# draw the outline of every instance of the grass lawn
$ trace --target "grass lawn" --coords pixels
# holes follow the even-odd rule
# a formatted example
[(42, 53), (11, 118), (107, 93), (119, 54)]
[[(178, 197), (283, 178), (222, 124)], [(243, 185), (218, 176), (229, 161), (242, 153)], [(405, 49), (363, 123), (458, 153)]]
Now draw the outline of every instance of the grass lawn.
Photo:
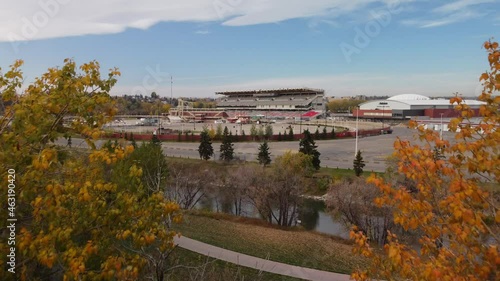
[(187, 237), (220, 247), (242, 253), (279, 262), (316, 269), (349, 274), (358, 266), (364, 266), (364, 260), (351, 252), (352, 247), (351, 242), (330, 236), (298, 229), (286, 230), (271, 226), (261, 220), (237, 217), (221, 214), (186, 213), (183, 223), (173, 228)]
[(296, 281), (303, 280), (295, 278), (264, 272), (254, 269), (249, 268), (218, 260), (178, 247), (174, 251), (169, 259), (173, 261), (172, 268), (168, 273), (166, 280), (178, 281), (195, 280), (204, 280), (211, 281), (232, 280), (230, 281), (245, 280)]

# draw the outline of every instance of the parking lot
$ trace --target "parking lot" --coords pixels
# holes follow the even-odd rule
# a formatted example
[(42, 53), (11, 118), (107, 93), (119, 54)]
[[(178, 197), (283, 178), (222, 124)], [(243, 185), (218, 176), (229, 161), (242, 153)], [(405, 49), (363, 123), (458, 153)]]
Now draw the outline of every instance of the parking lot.
[[(393, 133), (389, 134), (359, 138), (358, 147), (362, 152), (366, 164), (365, 171), (384, 171), (386, 167), (385, 159), (393, 153), (393, 144), (397, 137), (404, 140), (418, 141), (415, 137), (416, 131), (403, 126), (393, 128)], [(355, 138), (347, 139), (323, 140), (316, 141), (322, 166), (345, 168), (351, 168), (355, 153)], [(328, 127), (326, 131), (331, 132), (331, 126), (342, 127), (352, 131), (356, 125), (354, 121), (346, 121), (314, 120), (316, 121), (300, 124), (272, 123), (274, 134), (285, 132), (290, 125), (297, 134), (300, 130), (308, 129), (314, 133), (318, 127), (321, 132), (325, 123)], [(188, 158), (199, 158), (198, 150), (198, 143), (182, 142), (165, 142), (161, 145), (166, 155), (170, 156)], [(234, 143), (236, 158), (247, 161), (255, 161), (257, 157), (259, 142)], [(175, 130), (200, 132), (205, 127), (215, 129), (219, 124), (212, 123), (170, 123), (162, 121), (162, 127)], [(269, 142), (272, 159), (289, 150), (298, 152), (299, 146), (299, 141)], [(118, 131), (140, 133), (152, 133), (156, 126), (135, 126), (136, 120), (130, 119), (123, 122), (118, 126), (112, 126), (113, 130)], [(225, 124), (219, 125), (226, 126), (234, 134), (240, 134), (243, 129), (248, 136), (251, 124)], [(372, 129), (382, 127), (382, 123), (374, 123), (359, 121), (359, 129)], [(219, 158), (219, 143), (214, 143), (215, 160)], [(451, 139), (453, 134), (445, 131), (442, 136), (446, 139)]]

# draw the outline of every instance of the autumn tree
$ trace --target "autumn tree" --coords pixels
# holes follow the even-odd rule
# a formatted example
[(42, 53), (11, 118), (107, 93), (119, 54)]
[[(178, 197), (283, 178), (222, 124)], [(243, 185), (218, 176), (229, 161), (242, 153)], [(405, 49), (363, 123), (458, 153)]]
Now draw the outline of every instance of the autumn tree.
[(220, 140), (222, 139), (223, 131), (222, 124), (217, 124), (216, 129), (216, 131), (214, 139), (216, 140)]
[(353, 99), (337, 99), (330, 101), (327, 105), (327, 107), (330, 112), (339, 113), (346, 113), (351, 112), (351, 110), (363, 102), (363, 100)]
[(273, 129), (272, 125), (268, 124), (265, 127), (265, 138), (266, 140), (270, 140), (273, 135)]
[(291, 226), (297, 218), (300, 195), (308, 188), (309, 184), (306, 176), (311, 174), (313, 169), (312, 165), (311, 156), (300, 153), (293, 153), (288, 151), (284, 154), (277, 157), (270, 169), (258, 169), (256, 177), (256, 181), (249, 189), (249, 198), (257, 209), (262, 218), (271, 223), (275, 221), (278, 225), (285, 226)]
[(265, 139), (265, 130), (263, 125), (259, 125), (257, 129), (257, 133), (259, 141), (261, 141), (261, 140)]
[[(164, 272), (165, 268), (156, 267), (147, 256), (153, 248), (160, 253), (166, 253), (173, 248), (173, 233), (169, 227), (171, 222), (179, 220), (178, 205), (165, 199), (162, 192), (151, 192), (142, 183), (142, 169), (133, 163), (125, 173), (121, 173), (122, 180), (116, 181), (118, 171), (116, 167), (133, 153), (133, 146), (112, 143), (110, 148), (96, 148), (95, 141), (103, 134), (101, 127), (112, 120), (116, 110), (109, 94), (119, 72), (112, 68), (106, 76), (102, 78), (99, 64), (94, 61), (77, 67), (73, 60), (65, 60), (61, 68), (52, 68), (27, 87), (23, 87), (22, 61), (17, 61), (0, 78), (0, 90), (2, 102), (9, 104), (0, 118), (0, 178), (7, 180), (7, 173), (15, 171), (15, 189), (16, 208), (10, 213), (0, 211), (0, 220), (7, 221), (8, 216), (16, 219), (16, 249), (15, 274), (6, 271), (6, 256), (10, 252), (5, 231), (1, 231), (0, 258), (3, 265), (0, 269), (2, 280), (56, 280), (136, 279), (149, 278), (157, 272)], [(69, 131), (84, 139), (90, 148), (84, 152), (56, 145), (56, 139)], [(1, 192), (0, 199), (7, 203), (7, 192)], [(151, 255), (154, 259), (159, 256)]]
[[(476, 114), (458, 95), (450, 100), (460, 115), (449, 123), (450, 130), (456, 134), (454, 142), (442, 140), (437, 132), (425, 129), (414, 122), (409, 123), (411, 127), (418, 129), (420, 140), (425, 143), (421, 145), (398, 139), (395, 143), (395, 157), (399, 159), (398, 172), (416, 183), (416, 192), (411, 192), (404, 186), (395, 186), (376, 176), (370, 177), (369, 182), (376, 185), (383, 195), (374, 200), (378, 206), (392, 206), (394, 222), (405, 230), (419, 234), (418, 245), (411, 245), (401, 242), (395, 234), (389, 232), (388, 241), (381, 254), (371, 248), (363, 231), (352, 231), (351, 236), (358, 246), (358, 252), (370, 259), (371, 263), (368, 268), (357, 271), (352, 276), (359, 280), (374, 278), (380, 280), (500, 280), (499, 232), (500, 212), (499, 208), (500, 160), (499, 156), (500, 136), (500, 55), (499, 44), (495, 42), (487, 42), (483, 45), (487, 51), (490, 70), (479, 77), (485, 87), (478, 99), (484, 103), (479, 110), (479, 122), (470, 120)], [(435, 146), (442, 152), (442, 157), (435, 157)]]
[(230, 135), (227, 127), (225, 127), (224, 130), (222, 137), (222, 142), (220, 146), (220, 160), (222, 160), (228, 162), (234, 159), (234, 145), (232, 142), (232, 135)]
[(334, 183), (328, 191), (326, 203), (329, 208), (335, 217), (339, 217), (342, 223), (348, 228), (354, 225), (368, 237), (370, 241), (375, 242), (381, 245), (387, 241), (387, 230), (395, 232), (392, 214), (392, 208), (387, 206), (379, 207), (374, 203), (374, 199), (380, 196), (380, 191), (371, 184), (366, 183), (365, 179), (359, 178), (344, 178), (343, 180)]
[(320, 154), (314, 141), (309, 131), (308, 130), (304, 130), (304, 135), (302, 139), (300, 140), (299, 145), (299, 152), (306, 154), (311, 156), (311, 159), (313, 167), (317, 170), (320, 168), (320, 160), (319, 158)]
[(355, 158), (353, 161), (353, 168), (356, 176), (359, 177), (363, 173), (363, 169), (365, 166), (365, 164), (360, 150), (358, 150), (356, 154)]
[(259, 164), (265, 166), (271, 163), (269, 148), (267, 141), (264, 141), (259, 147), (258, 158)]
[(256, 125), (253, 123), (251, 126), (250, 131), (250, 135), (252, 139), (252, 141), (255, 140), (256, 136), (258, 135), (258, 131)]
[(164, 191), (166, 187), (166, 183), (168, 175), (168, 167), (167, 162), (162, 150), (161, 146), (151, 141), (152, 142), (144, 142), (138, 147), (137, 147), (129, 157), (116, 166), (123, 166), (126, 172), (134, 164), (142, 170), (141, 180), (145, 188), (151, 193)]
[(198, 150), (201, 159), (205, 160), (209, 160), (214, 154), (213, 148), (212, 144), (211, 139), (207, 130), (203, 130), (200, 134), (200, 144)]

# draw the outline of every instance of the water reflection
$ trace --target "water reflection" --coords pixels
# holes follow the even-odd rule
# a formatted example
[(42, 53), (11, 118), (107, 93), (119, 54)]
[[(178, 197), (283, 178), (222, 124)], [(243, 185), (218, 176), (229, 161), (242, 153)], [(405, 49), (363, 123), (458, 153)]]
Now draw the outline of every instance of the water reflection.
[[(345, 239), (349, 239), (349, 231), (339, 220), (327, 212), (326, 204), (322, 201), (310, 199), (303, 199), (303, 200), (299, 208), (299, 214), (298, 218), (301, 224), (304, 229), (341, 237)], [(230, 214), (234, 214), (234, 207), (231, 202), (229, 202), (215, 198), (203, 197), (196, 206), (196, 209), (217, 212), (221, 212)], [(242, 207), (243, 211), (241, 215), (249, 217), (258, 217), (258, 214), (252, 205), (248, 202), (243, 202)]]
[(299, 215), (299, 219), (301, 220), (301, 225), (307, 230), (313, 230), (322, 233), (338, 236), (348, 240), (349, 236), (349, 232), (347, 228), (336, 218), (327, 212), (325, 202), (323, 201), (308, 199), (304, 199), (302, 203)]

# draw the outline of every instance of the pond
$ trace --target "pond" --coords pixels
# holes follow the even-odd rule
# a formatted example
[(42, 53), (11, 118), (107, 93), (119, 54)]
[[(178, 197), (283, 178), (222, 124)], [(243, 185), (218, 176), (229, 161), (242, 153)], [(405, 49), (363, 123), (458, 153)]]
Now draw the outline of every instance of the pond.
[[(349, 229), (346, 228), (338, 218), (327, 212), (325, 201), (310, 199), (303, 199), (302, 203), (299, 208), (298, 220), (297, 223), (303, 226), (307, 230), (315, 231), (326, 234), (337, 236), (345, 239), (349, 239)], [(215, 212), (233, 213), (234, 209), (232, 205), (222, 203), (214, 198), (206, 198), (206, 197), (199, 201), (195, 208), (207, 210)], [(248, 202), (244, 202), (242, 206), (242, 215), (248, 217), (259, 218), (259, 214), (255, 209), (253, 205)]]

